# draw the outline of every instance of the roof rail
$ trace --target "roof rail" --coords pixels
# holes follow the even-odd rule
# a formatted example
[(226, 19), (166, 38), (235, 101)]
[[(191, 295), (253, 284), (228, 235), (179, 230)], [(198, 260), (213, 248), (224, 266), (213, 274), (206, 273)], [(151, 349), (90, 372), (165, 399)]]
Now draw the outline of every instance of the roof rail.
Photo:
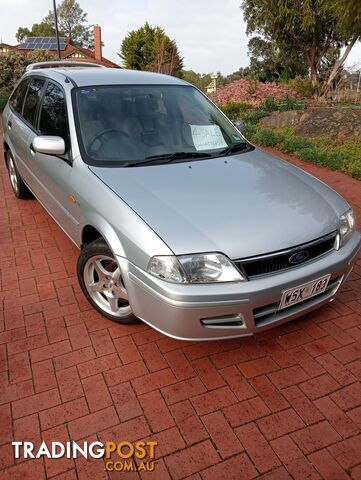
[(97, 64), (89, 62), (75, 61), (70, 61), (63, 60), (65, 61), (54, 61), (40, 62), (29, 64), (26, 68), (26, 72), (28, 72), (37, 69), (53, 68), (70, 67), (90, 67), (107, 68), (102, 65)]

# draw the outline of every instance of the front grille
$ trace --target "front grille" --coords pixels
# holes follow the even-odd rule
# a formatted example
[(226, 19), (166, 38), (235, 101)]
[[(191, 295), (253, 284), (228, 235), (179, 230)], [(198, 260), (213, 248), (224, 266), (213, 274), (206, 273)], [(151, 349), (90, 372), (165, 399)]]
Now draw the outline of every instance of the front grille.
[[(294, 247), (285, 251), (276, 252), (258, 257), (236, 260), (235, 263), (240, 270), (242, 272), (246, 274), (248, 278), (264, 275), (294, 267), (303, 264), (320, 256), (330, 251), (334, 248), (336, 239), (337, 232), (333, 232), (333, 233), (311, 242)], [(296, 264), (290, 263), (290, 257), (300, 251), (307, 252), (308, 255), (304, 262), (300, 262)]]
[(253, 310), (254, 321), (256, 327), (261, 327), (277, 320), (286, 314), (291, 315), (295, 312), (299, 311), (300, 308), (305, 309), (309, 306), (320, 302), (334, 295), (343, 279), (340, 275), (339, 277), (332, 279), (327, 286), (326, 290), (320, 294), (308, 298), (303, 301), (290, 306), (281, 310), (278, 310), (279, 302), (266, 305), (257, 308)]

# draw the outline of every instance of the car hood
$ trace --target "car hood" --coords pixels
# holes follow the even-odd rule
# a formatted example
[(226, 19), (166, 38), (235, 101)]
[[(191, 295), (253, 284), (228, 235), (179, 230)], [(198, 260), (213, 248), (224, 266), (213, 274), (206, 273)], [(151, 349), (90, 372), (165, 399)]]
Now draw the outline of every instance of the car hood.
[(96, 175), (140, 216), (161, 238), (175, 254), (216, 251), (225, 253), (232, 259), (248, 257), (295, 246), (320, 237), (339, 228), (339, 216), (348, 208), (348, 204), (334, 191), (318, 180), (288, 163), (260, 150), (256, 149), (243, 154), (206, 160), (126, 168), (88, 167)]

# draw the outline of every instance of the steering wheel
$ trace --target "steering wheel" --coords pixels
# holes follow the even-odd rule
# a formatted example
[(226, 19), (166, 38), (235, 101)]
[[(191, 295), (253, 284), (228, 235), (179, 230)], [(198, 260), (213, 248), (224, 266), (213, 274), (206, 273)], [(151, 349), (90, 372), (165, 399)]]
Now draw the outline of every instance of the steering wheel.
[[(119, 129), (112, 128), (110, 129), (105, 129), (99, 132), (95, 135), (93, 137), (90, 141), (88, 145), (88, 149), (94, 153), (96, 153), (103, 147), (104, 143), (102, 139), (105, 135), (110, 134), (120, 134), (125, 137), (129, 139), (129, 135), (125, 132)], [(100, 144), (98, 148), (94, 149), (93, 146), (96, 141), (99, 141)]]

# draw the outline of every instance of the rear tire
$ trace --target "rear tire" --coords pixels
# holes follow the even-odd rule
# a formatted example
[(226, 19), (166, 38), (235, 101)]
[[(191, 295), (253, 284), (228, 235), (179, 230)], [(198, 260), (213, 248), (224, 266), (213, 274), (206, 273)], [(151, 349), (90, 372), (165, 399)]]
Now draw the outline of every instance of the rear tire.
[(6, 153), (6, 162), (8, 170), (9, 178), (12, 189), (16, 197), (20, 199), (26, 199), (33, 198), (32, 194), (22, 179), (15, 164), (14, 158), (9, 150)]
[(78, 259), (77, 268), (78, 281), (83, 292), (90, 304), (105, 317), (115, 322), (125, 324), (131, 324), (138, 323), (139, 319), (134, 316), (128, 300), (128, 296), (122, 278), (122, 274), (113, 254), (106, 243), (103, 239), (98, 239), (84, 247), (81, 251)]

